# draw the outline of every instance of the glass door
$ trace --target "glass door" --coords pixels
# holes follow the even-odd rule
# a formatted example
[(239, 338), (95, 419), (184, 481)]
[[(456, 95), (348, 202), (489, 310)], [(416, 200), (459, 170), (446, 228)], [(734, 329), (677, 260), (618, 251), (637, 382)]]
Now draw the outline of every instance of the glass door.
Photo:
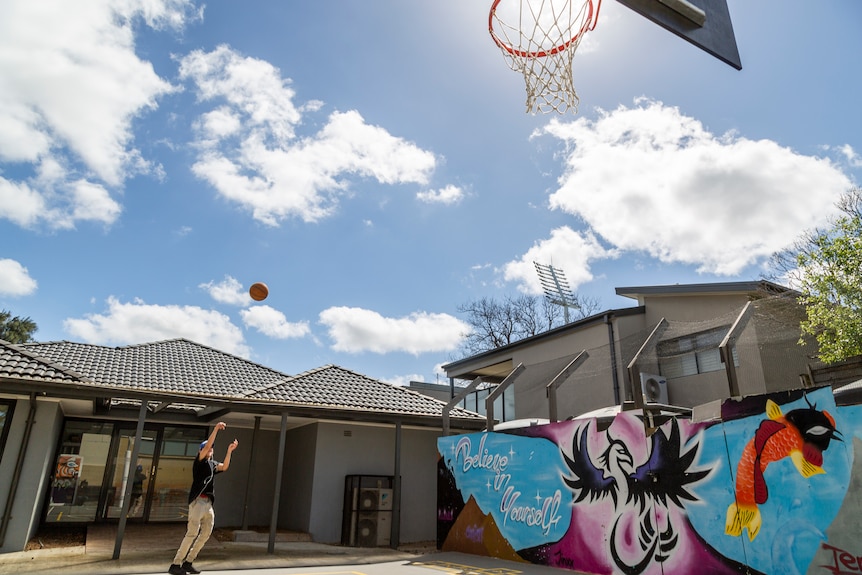
[(127, 486), (131, 483), (127, 519), (134, 521), (185, 521), (188, 511), (188, 494), (192, 480), (192, 466), (200, 444), (209, 435), (206, 427), (173, 426), (162, 424), (146, 424), (136, 460), (131, 460), (135, 444), (136, 425), (129, 422), (107, 422), (68, 420), (65, 424), (58, 448), (46, 504), (46, 523), (115, 521), (121, 516)]
[(119, 518), (122, 511), (126, 489), (129, 479), (129, 472), (133, 471), (131, 497), (127, 518), (145, 519), (145, 514), (150, 505), (151, 480), (155, 471), (154, 458), (158, 436), (157, 430), (145, 428), (136, 462), (132, 460), (136, 430), (132, 428), (120, 428), (112, 447), (107, 476), (107, 496), (103, 517), (110, 519)]
[(182, 521), (187, 519), (188, 511), (188, 496), (192, 480), (192, 465), (198, 453), (200, 443), (207, 439), (207, 430), (203, 428), (176, 427), (166, 426), (163, 431), (152, 489), (152, 502), (149, 511), (149, 521)]

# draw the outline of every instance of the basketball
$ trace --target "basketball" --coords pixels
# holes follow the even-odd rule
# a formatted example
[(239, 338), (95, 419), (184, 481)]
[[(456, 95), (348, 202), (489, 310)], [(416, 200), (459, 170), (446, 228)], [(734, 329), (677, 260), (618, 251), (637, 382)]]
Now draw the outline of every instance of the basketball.
[(261, 301), (267, 298), (268, 294), (268, 288), (265, 283), (258, 282), (251, 285), (249, 289), (249, 293), (252, 299), (256, 301)]

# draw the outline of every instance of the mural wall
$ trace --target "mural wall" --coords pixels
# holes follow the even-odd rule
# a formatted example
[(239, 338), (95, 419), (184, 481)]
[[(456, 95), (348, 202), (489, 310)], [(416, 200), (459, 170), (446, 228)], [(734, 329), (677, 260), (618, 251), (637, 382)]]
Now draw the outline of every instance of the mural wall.
[(438, 547), (445, 551), (458, 551), (593, 573), (634, 575), (667, 573), (862, 574), (862, 466), (853, 455), (862, 447), (862, 406), (836, 406), (830, 387), (724, 401), (720, 420), (696, 424), (687, 419), (673, 417), (648, 434), (643, 420), (629, 412), (620, 413), (609, 425), (593, 420), (576, 420), (506, 431), (445, 437), (438, 439)]

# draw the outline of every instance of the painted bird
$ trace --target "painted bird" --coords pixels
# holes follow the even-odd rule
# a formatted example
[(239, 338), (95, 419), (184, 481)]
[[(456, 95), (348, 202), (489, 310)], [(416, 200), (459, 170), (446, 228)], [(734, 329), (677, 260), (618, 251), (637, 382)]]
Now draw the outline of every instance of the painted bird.
[[(664, 528), (653, 523), (654, 506), (659, 505), (667, 508), (671, 503), (680, 509), (684, 508), (684, 500), (696, 501), (697, 497), (689, 491), (690, 487), (708, 475), (710, 470), (693, 469), (699, 449), (697, 441), (687, 449), (683, 448), (677, 420), (671, 420), (669, 436), (662, 427), (652, 435), (648, 460), (636, 466), (634, 459), (625, 443), (607, 433), (608, 446), (598, 457), (598, 466), (594, 463), (588, 448), (589, 423), (573, 437), (572, 456), (561, 453), (572, 475), (563, 479), (576, 495), (574, 502), (599, 500), (610, 497), (614, 503), (616, 518), (608, 541), (612, 558), (620, 571), (628, 575), (636, 575), (643, 572), (653, 561), (664, 562), (680, 540), (668, 514)], [(642, 555), (630, 564), (620, 557), (617, 533), (624, 515), (631, 511), (636, 513), (635, 532), (622, 535), (623, 539), (637, 538)]]
[(832, 439), (842, 441), (836, 428), (834, 418), (826, 411), (820, 411), (810, 404), (807, 408), (790, 411), (786, 416), (775, 402), (768, 400), (766, 406), (767, 419), (762, 421), (753, 437), (747, 444), (738, 463), (736, 481), (736, 501), (728, 507), (725, 530), (727, 535), (740, 536), (743, 529), (747, 529), (749, 540), (754, 541), (763, 523), (759, 506), (768, 500), (768, 492), (764, 472), (770, 463), (789, 457), (800, 474), (806, 479), (826, 472), (823, 468), (823, 454)]

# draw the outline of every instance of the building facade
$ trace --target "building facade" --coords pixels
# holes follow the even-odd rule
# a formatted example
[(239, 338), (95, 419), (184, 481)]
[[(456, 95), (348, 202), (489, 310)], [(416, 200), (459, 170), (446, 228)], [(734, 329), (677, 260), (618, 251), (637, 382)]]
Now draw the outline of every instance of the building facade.
[(800, 345), (799, 321), (804, 316), (791, 289), (765, 281), (629, 287), (617, 288), (615, 294), (635, 300), (636, 306), (608, 310), (506, 346), (444, 365), (443, 369), (450, 380), (506, 385), (506, 393), (514, 392), (514, 414), (507, 419), (544, 418), (562, 420), (607, 407), (647, 402), (688, 408), (724, 398), (766, 393), (811, 385), (812, 366), (819, 365), (815, 359), (816, 345), (811, 339)]
[[(444, 402), (331, 365), (292, 376), (183, 339), (114, 348), (69, 342), (55, 342), (14, 345), (0, 340), (0, 552), (21, 551), (42, 524), (117, 522), (119, 541), (126, 522), (184, 522), (193, 457), (216, 423), (223, 420), (228, 428), (217, 436), (215, 459), (222, 460), (229, 441), (239, 440), (229, 471), (218, 478), (215, 507), (218, 527), (270, 526), (304, 532), (317, 542), (356, 544), (357, 520), (372, 521), (381, 533), (373, 543), (385, 545), (432, 540), (436, 537), (434, 499), (426, 496), (435, 491), (436, 441), (440, 434)], [(367, 485), (348, 482), (356, 476), (386, 478), (392, 497), (388, 512), (359, 517), (352, 513), (356, 490)], [(456, 407), (447, 414), (450, 426), (459, 431), (484, 428), (483, 417)]]

